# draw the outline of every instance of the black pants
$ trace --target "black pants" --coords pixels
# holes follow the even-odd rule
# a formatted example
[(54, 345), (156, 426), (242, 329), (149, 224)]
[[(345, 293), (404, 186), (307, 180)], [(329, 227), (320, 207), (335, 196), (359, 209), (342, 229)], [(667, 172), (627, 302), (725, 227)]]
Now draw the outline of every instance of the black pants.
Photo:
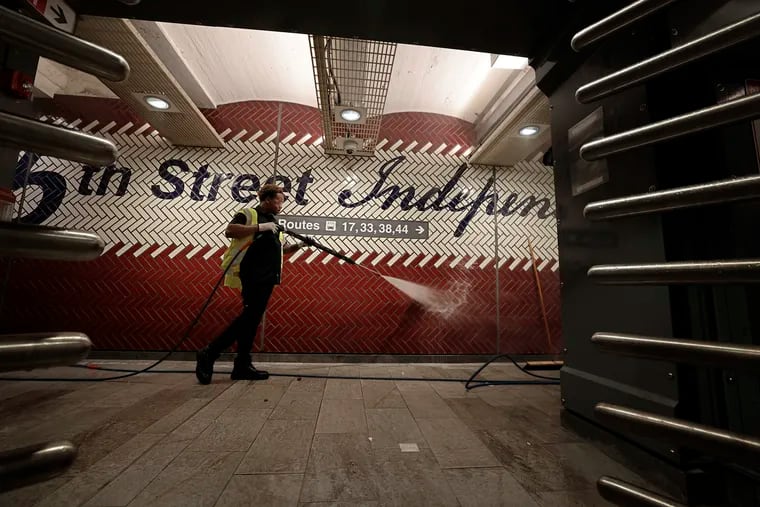
[(242, 295), (244, 308), (241, 314), (215, 339), (208, 345), (207, 350), (212, 357), (215, 358), (237, 341), (237, 355), (234, 362), (246, 366), (251, 362), (251, 353), (256, 332), (266, 308), (274, 287), (274, 284), (253, 284), (243, 282)]

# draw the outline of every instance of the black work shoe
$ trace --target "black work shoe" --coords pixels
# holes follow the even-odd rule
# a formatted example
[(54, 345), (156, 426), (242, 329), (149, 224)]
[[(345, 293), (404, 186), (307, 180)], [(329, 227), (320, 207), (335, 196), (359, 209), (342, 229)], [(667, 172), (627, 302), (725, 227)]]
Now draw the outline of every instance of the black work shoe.
[(265, 380), (269, 378), (269, 373), (262, 370), (258, 370), (250, 364), (246, 366), (234, 366), (231, 375), (231, 380)]
[(200, 384), (209, 384), (211, 381), (213, 373), (213, 368), (215, 360), (209, 354), (206, 349), (201, 349), (196, 354), (196, 366), (195, 373)]

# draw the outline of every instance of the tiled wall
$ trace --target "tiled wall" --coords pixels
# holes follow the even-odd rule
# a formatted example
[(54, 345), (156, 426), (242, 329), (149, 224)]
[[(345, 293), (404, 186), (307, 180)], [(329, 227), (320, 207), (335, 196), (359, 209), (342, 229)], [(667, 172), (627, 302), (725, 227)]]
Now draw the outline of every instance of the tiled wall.
[[(464, 158), (473, 141), (472, 126), (458, 119), (419, 113), (395, 113), (384, 118), (380, 149), (375, 158), (326, 157), (319, 146), (321, 126), (317, 109), (284, 103), (278, 174), (291, 183), (292, 194), (284, 209), (284, 215), (423, 222), (429, 235), (424, 239), (315, 235), (317, 239), (382, 274), (445, 290), (452, 303), (443, 311), (431, 311), (411, 300), (380, 276), (315, 250), (300, 251), (286, 261), (283, 286), (277, 287), (256, 346), (270, 352), (449, 354), (538, 353), (560, 350), (559, 292), (552, 172), (538, 163), (526, 163), (516, 168), (467, 167)], [(181, 336), (220, 276), (219, 259), (224, 249), (223, 227), (251, 192), (245, 188), (264, 181), (273, 172), (277, 103), (253, 102), (226, 105), (205, 114), (227, 142), (224, 150), (173, 148), (116, 101), (63, 98), (50, 108), (48, 121), (65, 121), (112, 139), (121, 150), (117, 166), (104, 171), (46, 157), (34, 160), (24, 213), (45, 224), (97, 231), (109, 243), (100, 259), (84, 263), (17, 261), (11, 266), (8, 297), (3, 312), (3, 327), (14, 331), (77, 330), (88, 333), (97, 349), (142, 350), (167, 349)], [(219, 292), (183, 350), (196, 348), (223, 329), (241, 308), (237, 292), (224, 288)], [(546, 337), (527, 240), (533, 242), (551, 333)], [(21, 182), (28, 158), (23, 158), (16, 172)], [(495, 267), (497, 226), (500, 266)]]

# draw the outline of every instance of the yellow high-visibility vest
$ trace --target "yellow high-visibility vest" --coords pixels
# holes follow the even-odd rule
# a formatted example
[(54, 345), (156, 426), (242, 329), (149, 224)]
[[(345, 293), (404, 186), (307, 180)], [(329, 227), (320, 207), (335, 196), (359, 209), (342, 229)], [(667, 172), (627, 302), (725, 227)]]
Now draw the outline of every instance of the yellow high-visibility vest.
[[(245, 250), (253, 240), (253, 235), (242, 238), (231, 239), (230, 243), (222, 258), (221, 268), (224, 270), (230, 266), (225, 276), (224, 285), (228, 287), (240, 289), (243, 286), (240, 278), (240, 264), (245, 254), (240, 250)], [(257, 212), (255, 208), (245, 208), (236, 212), (235, 214), (242, 213), (246, 218), (246, 225), (251, 225), (258, 224)], [(279, 237), (281, 249), (284, 236), (280, 231)], [(281, 251), (281, 270), (283, 265), (283, 256)]]

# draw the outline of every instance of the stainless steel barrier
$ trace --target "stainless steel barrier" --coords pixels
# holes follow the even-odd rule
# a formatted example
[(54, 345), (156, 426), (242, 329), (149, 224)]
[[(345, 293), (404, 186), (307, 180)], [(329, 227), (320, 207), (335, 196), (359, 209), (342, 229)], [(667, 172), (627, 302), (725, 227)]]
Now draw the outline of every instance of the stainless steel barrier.
[[(21, 15), (0, 6), (0, 38), (12, 44), (32, 51), (40, 55), (108, 80), (119, 81), (126, 79), (130, 68), (124, 58), (112, 52)], [(0, 111), (0, 145), (98, 166), (114, 164), (118, 151), (111, 142), (85, 133), (53, 126)], [(74, 230), (0, 222), (0, 255), (27, 258), (83, 261), (97, 258), (104, 250), (104, 242), (97, 234)], [(91, 346), (90, 340), (82, 333), (35, 333), (4, 336), (0, 337), (0, 372), (73, 364), (87, 356)], [(76, 455), (76, 448), (69, 442), (40, 444), (0, 453), (0, 491), (5, 491), (50, 478), (62, 472), (71, 465)]]
[(752, 370), (756, 371), (760, 370), (760, 346), (740, 345), (681, 339), (652, 337), (629, 334), (597, 332), (592, 336), (591, 341), (600, 349), (622, 355), (668, 361), (679, 363), (700, 364), (716, 367), (723, 367)]
[(748, 40), (760, 35), (760, 12), (738, 22), (724, 27), (699, 38), (618, 71), (582, 86), (576, 91), (576, 99), (581, 103), (589, 103), (629, 88), (685, 64)]
[(591, 220), (600, 220), (652, 213), (730, 202), (760, 198), (760, 176), (750, 176), (667, 190), (628, 196), (589, 203), (584, 209), (584, 216)]
[(703, 425), (611, 404), (599, 403), (595, 407), (595, 416), (617, 430), (628, 431), (639, 435), (660, 439), (720, 457), (735, 463), (743, 463), (756, 464), (760, 461), (760, 440), (748, 436)]
[(66, 366), (75, 364), (87, 356), (91, 347), (91, 342), (87, 336), (81, 333), (32, 333), (30, 334), (8, 335), (0, 335), (0, 372), (27, 370), (57, 366)]
[(597, 482), (597, 489), (600, 495), (608, 501), (620, 506), (629, 507), (686, 507), (686, 505), (623, 481), (612, 477), (602, 476)]
[(105, 139), (74, 130), (53, 126), (34, 120), (2, 112), (0, 112), (0, 145), (13, 148), (84, 163), (96, 166), (106, 166), (114, 163), (118, 153), (113, 143)]
[(124, 81), (129, 75), (130, 70), (129, 65), (123, 57), (111, 51), (37, 21), (4, 7), (0, 7), (0, 38), (18, 46), (29, 49), (39, 55), (101, 78), (117, 82)]
[(595, 140), (584, 144), (580, 150), (580, 154), (583, 159), (589, 161), (596, 160), (632, 149), (653, 144), (670, 139), (747, 119), (751, 119), (760, 116), (760, 94), (756, 94), (699, 110), (617, 134)]
[(77, 453), (76, 449), (70, 442), (63, 441), (42, 444), (6, 451), (0, 453), (0, 491), (7, 491), (40, 481), (46, 480), (63, 472), (73, 463)]
[(8, 256), (41, 259), (79, 261), (91, 260), (100, 256), (106, 244), (97, 234), (85, 231), (73, 230), (43, 226), (28, 225), (6, 222), (0, 222), (0, 256)]
[(571, 41), (571, 47), (576, 51), (580, 51), (592, 44), (626, 27), (673, 2), (675, 0), (639, 0), (634, 2), (622, 9), (578, 32), (574, 36)]
[(638, 264), (600, 265), (591, 267), (586, 276), (601, 284), (644, 285), (683, 284), (696, 284), (705, 283), (710, 284), (733, 283), (760, 283), (760, 260), (728, 261), (683, 262)]
[[(610, 428), (665, 440), (674, 447), (680, 445), (723, 458), (730, 463), (756, 465), (760, 460), (760, 440), (725, 430), (611, 404), (598, 403), (594, 414)], [(629, 88), (696, 60), (760, 36), (760, 11), (751, 16), (581, 86), (574, 94), (578, 102), (587, 104)], [(698, 110), (588, 142), (580, 148), (581, 159), (591, 161), (716, 127), (760, 117), (760, 93)], [(703, 284), (760, 284), (760, 259), (741, 260), (690, 261), (632, 264), (595, 265), (588, 270), (587, 276), (599, 284), (639, 285)], [(599, 332), (590, 339), (599, 349), (621, 355), (676, 362), (757, 371), (760, 364), (760, 347), (756, 346)], [(601, 220), (760, 198), (760, 176), (750, 176), (588, 203), (583, 214), (588, 220)], [(638, 1), (577, 33), (570, 44), (578, 51), (671, 3), (666, 1)], [(681, 506), (678, 502), (611, 477), (602, 477), (597, 484), (599, 494), (614, 504), (628, 506)]]

